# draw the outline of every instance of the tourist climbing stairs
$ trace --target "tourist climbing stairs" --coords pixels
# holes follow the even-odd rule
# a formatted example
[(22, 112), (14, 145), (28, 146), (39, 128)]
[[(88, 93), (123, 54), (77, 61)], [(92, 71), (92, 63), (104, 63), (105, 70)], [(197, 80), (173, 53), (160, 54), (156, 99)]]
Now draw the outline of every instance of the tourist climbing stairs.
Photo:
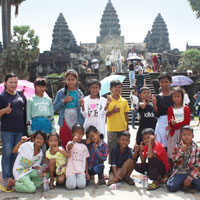
[[(136, 87), (130, 88), (129, 78), (129, 74), (127, 73), (122, 73), (124, 74), (120, 74), (126, 76), (125, 80), (123, 82), (122, 93), (122, 97), (124, 97), (128, 102), (131, 109), (130, 93), (130, 92), (132, 89), (136, 89)], [(144, 73), (146, 81), (146, 86), (150, 88), (151, 92), (151, 94), (155, 94), (155, 90), (153, 85), (152, 80), (149, 74), (150, 73)], [(131, 125), (132, 114), (131, 110), (128, 114), (129, 118), (129, 125)], [(138, 118), (136, 118), (135, 123), (137, 126), (139, 122), (138, 119)]]

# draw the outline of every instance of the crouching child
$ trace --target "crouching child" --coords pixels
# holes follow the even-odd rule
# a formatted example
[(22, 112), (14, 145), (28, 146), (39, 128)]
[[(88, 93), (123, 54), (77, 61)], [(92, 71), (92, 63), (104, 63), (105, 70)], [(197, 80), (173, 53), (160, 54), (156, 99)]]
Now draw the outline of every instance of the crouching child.
[(129, 184), (130, 185), (135, 185), (134, 181), (133, 180), (130, 176), (133, 170), (136, 158), (137, 158), (137, 154), (133, 153), (133, 152), (128, 146), (130, 142), (130, 133), (128, 132), (122, 132), (118, 137), (118, 145), (114, 148), (113, 149), (111, 155), (111, 165), (108, 183), (108, 185), (119, 182), (119, 181), (123, 180)]
[[(108, 153), (108, 146), (101, 138), (100, 134), (96, 127), (90, 125), (86, 131), (86, 135), (89, 141), (89, 142), (87, 145), (90, 155), (91, 156), (87, 159), (88, 163), (88, 170), (90, 177), (96, 174), (98, 174), (98, 182), (100, 185), (105, 184), (104, 175), (103, 176), (104, 168), (104, 161), (106, 161)], [(88, 182), (89, 184), (89, 179)]]
[[(159, 142), (155, 142), (155, 139), (154, 130), (150, 128), (147, 128), (142, 131), (142, 135), (143, 141), (140, 145), (135, 145), (135, 153), (139, 154), (141, 161), (141, 163), (136, 163), (135, 166), (135, 170), (140, 173), (145, 174), (146, 171), (149, 177), (149, 178), (154, 181), (150, 184), (149, 184), (147, 189), (150, 190), (154, 190), (159, 188), (159, 183), (162, 179), (167, 173), (169, 171), (170, 167), (166, 150), (164, 148)], [(146, 162), (146, 158), (148, 158), (148, 162)]]
[(172, 163), (174, 166), (171, 177), (168, 179), (167, 183), (167, 187), (170, 192), (175, 192), (180, 189), (181, 185), (183, 184), (185, 188), (190, 188), (193, 186), (195, 189), (200, 190), (200, 172), (199, 174), (200, 166), (200, 150), (196, 143), (193, 142), (193, 129), (189, 126), (185, 126), (180, 129), (180, 134), (181, 142), (175, 146), (172, 155)]

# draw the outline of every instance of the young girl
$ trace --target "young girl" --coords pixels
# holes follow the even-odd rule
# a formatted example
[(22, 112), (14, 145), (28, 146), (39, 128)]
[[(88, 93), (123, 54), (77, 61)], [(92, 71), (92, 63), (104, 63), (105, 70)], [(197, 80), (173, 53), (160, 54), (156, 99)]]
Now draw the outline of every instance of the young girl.
[(168, 129), (169, 131), (168, 122), (168, 118), (167, 116), (168, 108), (173, 105), (173, 103), (171, 94), (171, 90), (170, 86), (172, 81), (172, 77), (165, 72), (161, 74), (159, 78), (159, 82), (161, 89), (161, 93), (155, 97), (156, 96), (152, 95), (152, 101), (157, 118), (158, 118), (155, 130), (156, 140), (156, 141), (160, 142), (167, 150), (168, 142)]
[(66, 152), (66, 150), (59, 146), (60, 141), (59, 136), (57, 133), (50, 133), (48, 137), (47, 142), (49, 146), (49, 148), (46, 152), (46, 160), (49, 167), (50, 183), (50, 189), (53, 189), (54, 187), (54, 173), (56, 173), (57, 177), (57, 183), (60, 184), (64, 183), (65, 179), (65, 175), (66, 169), (67, 160), (66, 157), (70, 157), (70, 153), (68, 152)]
[(27, 102), (27, 120), (28, 134), (31, 135), (38, 130), (41, 130), (48, 134), (53, 131), (55, 132), (55, 125), (53, 107), (52, 103), (52, 99), (48, 97), (45, 97), (44, 94), (46, 90), (46, 80), (43, 78), (37, 78), (34, 83), (35, 91), (35, 95), (30, 98)]
[(46, 135), (43, 131), (38, 131), (34, 134), (33, 139), (34, 137), (34, 142), (28, 141), (30, 139), (26, 137), (27, 136), (22, 137), (20, 142), (14, 147), (13, 152), (14, 153), (18, 153), (15, 163), (14, 162), (13, 173), (14, 179), (10, 179), (9, 178), (7, 187), (10, 187), (15, 186), (15, 190), (18, 192), (27, 193), (34, 193), (38, 187), (42, 184), (42, 179), (43, 181), (42, 175), (37, 172), (40, 168), (41, 162), (43, 157), (43, 153), (41, 149), (42, 145), (45, 143), (46, 139)]
[(80, 106), (79, 101), (83, 98), (83, 94), (78, 88), (77, 90), (78, 79), (78, 75), (76, 71), (72, 70), (68, 70), (65, 75), (65, 88), (60, 89), (57, 93), (54, 103), (53, 107), (55, 112), (60, 111), (59, 119), (58, 123), (60, 127), (60, 133), (61, 145), (65, 148), (68, 141), (71, 141), (73, 138), (71, 132), (71, 130), (74, 124), (78, 122), (78, 123), (83, 124), (83, 120), (82, 116), (80, 112)]
[(97, 127), (97, 128), (101, 135), (102, 133), (104, 136), (105, 130), (105, 125), (106, 115), (108, 104), (105, 98), (99, 96), (99, 92), (101, 87), (101, 84), (97, 79), (93, 80), (88, 83), (88, 87), (90, 92), (90, 95), (85, 97), (83, 101), (81, 101), (81, 113), (85, 119), (84, 126), (85, 131), (89, 126), (92, 126)]
[(108, 153), (108, 145), (101, 139), (100, 134), (96, 127), (90, 125), (86, 132), (86, 135), (89, 141), (88, 148), (90, 155), (90, 156), (88, 159), (88, 171), (90, 176), (93, 175), (98, 174), (98, 180), (100, 185), (105, 184), (105, 181), (103, 176), (104, 166), (104, 161), (106, 161)]
[(90, 179), (88, 172), (87, 158), (89, 157), (89, 153), (86, 145), (82, 143), (82, 139), (84, 135), (84, 130), (81, 124), (76, 123), (73, 127), (72, 129), (73, 141), (69, 141), (66, 147), (66, 150), (71, 153), (71, 157), (68, 160), (66, 171), (66, 188), (68, 189), (72, 189), (81, 188), (79, 189), (85, 188), (86, 184), (86, 176), (88, 181)]
[(172, 151), (176, 144), (180, 142), (179, 136), (180, 132), (180, 128), (186, 125), (189, 125), (190, 123), (190, 109), (187, 105), (183, 105), (184, 97), (184, 90), (178, 87), (172, 90), (172, 92), (173, 106), (170, 106), (168, 110), (168, 123), (170, 127), (168, 141), (168, 149), (167, 147), (168, 156), (171, 160)]

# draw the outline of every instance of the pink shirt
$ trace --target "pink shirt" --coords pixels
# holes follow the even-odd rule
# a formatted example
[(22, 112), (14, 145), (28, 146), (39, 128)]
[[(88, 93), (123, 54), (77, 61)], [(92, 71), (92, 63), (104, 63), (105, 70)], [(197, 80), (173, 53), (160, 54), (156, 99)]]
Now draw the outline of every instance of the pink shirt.
[[(68, 158), (67, 166), (66, 171), (66, 176), (68, 176), (76, 174), (80, 174), (85, 173), (86, 161), (86, 159), (90, 156), (87, 148), (85, 144), (79, 143), (75, 143), (72, 148), (70, 152), (71, 153), (71, 157)], [(68, 152), (68, 145), (72, 143), (72, 141), (69, 141), (67, 144), (66, 149)]]

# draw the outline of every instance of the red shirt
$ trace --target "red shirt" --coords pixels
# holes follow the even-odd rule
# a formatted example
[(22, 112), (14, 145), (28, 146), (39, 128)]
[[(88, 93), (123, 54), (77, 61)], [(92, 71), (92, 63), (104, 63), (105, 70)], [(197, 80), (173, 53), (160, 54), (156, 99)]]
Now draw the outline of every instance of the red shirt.
[[(156, 142), (153, 148), (153, 152), (155, 153), (157, 158), (165, 165), (166, 173), (169, 171), (170, 167), (168, 160), (167, 152), (166, 151), (162, 145), (163, 144), (161, 144), (158, 142)], [(148, 147), (146, 144), (144, 147), (144, 156), (146, 159), (148, 152)]]

